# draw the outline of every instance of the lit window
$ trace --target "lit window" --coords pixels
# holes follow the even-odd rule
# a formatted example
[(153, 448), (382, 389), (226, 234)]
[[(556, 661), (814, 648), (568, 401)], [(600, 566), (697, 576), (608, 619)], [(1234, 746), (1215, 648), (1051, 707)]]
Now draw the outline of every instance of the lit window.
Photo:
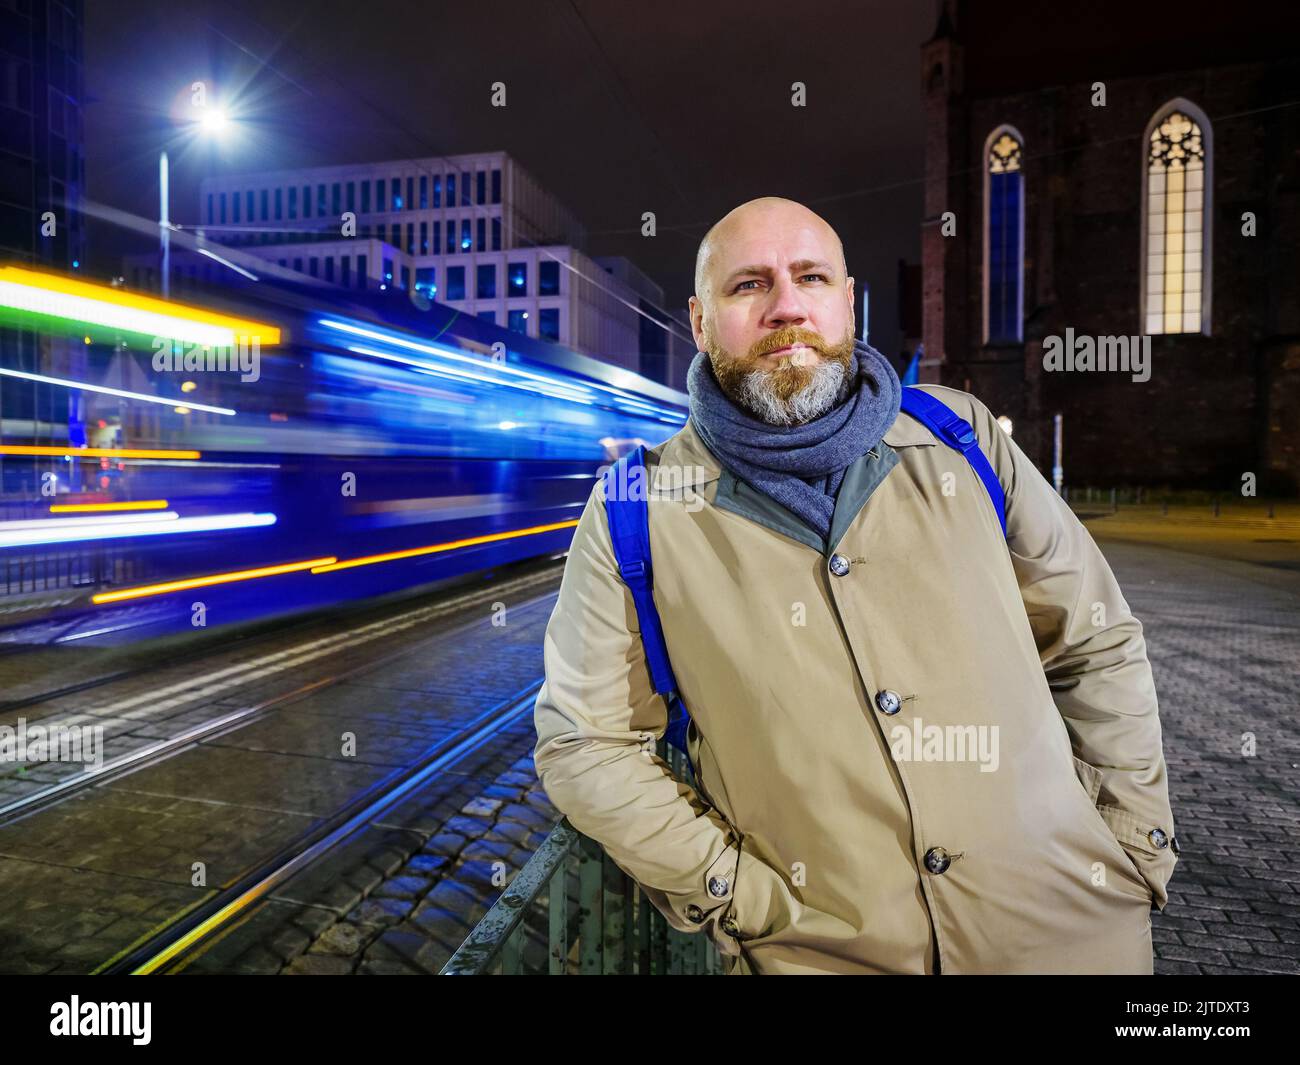
[(509, 285), (508, 290), (508, 296), (523, 296), (527, 294), (527, 265), (521, 262), (510, 264), (508, 268)]
[(1209, 292), (1205, 280), (1210, 241), (1209, 187), (1206, 176), (1212, 160), (1208, 119), (1188, 101), (1178, 99), (1161, 110), (1148, 129), (1144, 175), (1144, 282), (1142, 293), (1144, 334), (1208, 333), (1209, 329)]
[(1014, 129), (1004, 126), (994, 131), (987, 140), (985, 177), (984, 342), (989, 344), (1018, 343), (1022, 340), (1023, 300), (1023, 245), (1024, 209), (1023, 176), (1021, 168), (1023, 141)]

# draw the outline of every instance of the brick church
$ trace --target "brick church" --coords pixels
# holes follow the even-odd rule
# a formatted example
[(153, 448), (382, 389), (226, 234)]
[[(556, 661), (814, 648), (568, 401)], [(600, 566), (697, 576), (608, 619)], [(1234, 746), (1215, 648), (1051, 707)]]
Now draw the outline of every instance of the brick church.
[[(1116, 3), (1028, 7), (991, 0), (942, 0), (936, 32), (921, 50), (926, 120), (920, 379), (970, 391), (1011, 421), (1015, 439), (1050, 479), (1055, 415), (1059, 414), (1065, 484), (1241, 492), (1243, 474), (1255, 473), (1260, 494), (1294, 495), (1300, 487), (1300, 55), (1295, 45), (1300, 24), (1292, 6)], [(1063, 346), (1078, 356), (1061, 363)]]

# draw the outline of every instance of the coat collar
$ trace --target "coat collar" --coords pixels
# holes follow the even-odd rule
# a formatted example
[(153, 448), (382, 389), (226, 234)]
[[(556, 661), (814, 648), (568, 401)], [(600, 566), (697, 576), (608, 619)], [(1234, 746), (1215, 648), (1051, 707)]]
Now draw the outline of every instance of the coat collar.
[[(683, 427), (660, 446), (658, 463), (654, 466), (651, 483), (652, 489), (658, 491), (691, 486), (698, 487), (719, 479), (722, 469), (718, 461), (704, 444), (695, 429), (693, 420), (689, 419)], [(891, 448), (936, 445), (936, 438), (920, 422), (900, 412), (883, 439)]]

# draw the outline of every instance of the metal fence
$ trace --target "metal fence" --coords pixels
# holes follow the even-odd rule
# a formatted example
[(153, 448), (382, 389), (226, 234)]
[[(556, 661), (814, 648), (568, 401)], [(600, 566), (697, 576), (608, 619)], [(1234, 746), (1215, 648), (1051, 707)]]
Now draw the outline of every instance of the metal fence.
[[(704, 932), (685, 933), (671, 927), (630, 876), (623, 872), (594, 840), (579, 833), (563, 818), (443, 968), (439, 975), (593, 975), (717, 975), (723, 972), (722, 956)], [(683, 776), (685, 757), (660, 741), (659, 754), (679, 776)]]
[(1177, 515), (1239, 516), (1270, 520), (1300, 518), (1300, 500), (1253, 497), (1230, 493), (1203, 491), (1166, 491), (1127, 487), (1063, 486), (1062, 498), (1074, 508), (1118, 512), (1122, 509), (1158, 513), (1163, 516)]

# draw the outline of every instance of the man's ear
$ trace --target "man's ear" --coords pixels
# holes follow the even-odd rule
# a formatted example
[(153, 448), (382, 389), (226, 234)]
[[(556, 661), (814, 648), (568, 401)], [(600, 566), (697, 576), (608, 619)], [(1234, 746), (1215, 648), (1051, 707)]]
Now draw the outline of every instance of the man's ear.
[(688, 305), (691, 327), (697, 350), (703, 350), (703, 303), (698, 297), (693, 295), (688, 299)]

